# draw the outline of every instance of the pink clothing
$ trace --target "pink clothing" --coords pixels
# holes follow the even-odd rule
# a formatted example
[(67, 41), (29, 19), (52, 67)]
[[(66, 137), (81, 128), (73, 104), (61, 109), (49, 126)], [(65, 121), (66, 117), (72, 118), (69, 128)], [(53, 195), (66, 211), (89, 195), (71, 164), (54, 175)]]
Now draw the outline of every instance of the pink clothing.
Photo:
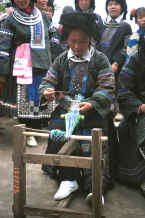
[(16, 51), (14, 64), (13, 71), (13, 76), (16, 76), (17, 78), (17, 84), (32, 84), (32, 64), (30, 50), (29, 43), (24, 43), (17, 47)]

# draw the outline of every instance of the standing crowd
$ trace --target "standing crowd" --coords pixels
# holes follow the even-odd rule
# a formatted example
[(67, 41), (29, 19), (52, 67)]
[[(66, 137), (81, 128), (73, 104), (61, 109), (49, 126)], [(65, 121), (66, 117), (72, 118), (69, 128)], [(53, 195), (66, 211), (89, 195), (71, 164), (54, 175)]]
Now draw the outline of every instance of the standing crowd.
[[(108, 136), (108, 143), (103, 143), (103, 155), (106, 163), (103, 175), (102, 194), (102, 204), (104, 201), (104, 195), (113, 188), (115, 179), (128, 185), (132, 184), (141, 190), (145, 179), (145, 68), (144, 64), (145, 58), (145, 7), (140, 7), (131, 11), (130, 16), (138, 26), (138, 30), (133, 32), (131, 26), (126, 21), (126, 16), (128, 12), (126, 0), (107, 0), (104, 6), (106, 10), (106, 17), (101, 17), (98, 10), (96, 14), (95, 0), (74, 0), (74, 8), (69, 6), (64, 7), (59, 22), (58, 28), (53, 25), (53, 18), (55, 7), (53, 0), (11, 0), (11, 8), (5, 20), (1, 23), (0, 34), (0, 116), (8, 115), (17, 117), (18, 121), (33, 129), (41, 129), (46, 128), (50, 130), (55, 129), (65, 131), (65, 121), (60, 119), (60, 115), (68, 112), (73, 101), (77, 95), (81, 95), (81, 101), (79, 104), (80, 113), (85, 115), (85, 119), (80, 121), (76, 127), (73, 133), (77, 135), (91, 135), (91, 128), (102, 128), (104, 135)], [(61, 200), (80, 188), (86, 193), (86, 199), (89, 201), (92, 195), (91, 178), (91, 171), (77, 168), (61, 167), (42, 165), (42, 171), (58, 181), (59, 187), (54, 197), (55, 200)], [(91, 144), (86, 141), (78, 142), (77, 148), (72, 155), (91, 156)], [(57, 153), (64, 143), (60, 141), (54, 141), (49, 138), (46, 153)], [(27, 146), (38, 146), (37, 138), (32, 136), (27, 138)], [(122, 119), (118, 128), (114, 126), (114, 117), (120, 113)], [(132, 166), (132, 163), (140, 164), (136, 173), (136, 166)]]

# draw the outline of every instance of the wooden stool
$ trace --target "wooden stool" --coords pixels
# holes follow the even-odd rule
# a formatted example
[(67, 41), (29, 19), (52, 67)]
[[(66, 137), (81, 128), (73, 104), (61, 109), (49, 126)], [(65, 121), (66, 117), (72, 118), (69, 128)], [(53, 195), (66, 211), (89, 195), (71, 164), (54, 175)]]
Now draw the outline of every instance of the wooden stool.
[[(102, 168), (103, 164), (102, 155), (102, 141), (106, 141), (108, 137), (102, 137), (102, 129), (93, 129), (91, 133), (93, 136), (76, 136), (74, 135), (70, 138), (73, 140), (86, 140), (91, 141), (92, 145), (92, 157), (82, 157), (66, 155), (64, 156), (63, 154), (69, 153), (71, 149), (66, 152), (67, 148), (66, 144), (60, 151), (58, 154), (39, 154), (27, 153), (25, 152), (26, 148), (26, 137), (31, 135), (35, 136), (39, 136), (44, 138), (48, 138), (48, 133), (41, 131), (31, 132), (26, 129), (24, 125), (16, 125), (14, 128), (14, 132), (13, 136), (14, 142), (13, 163), (14, 169), (14, 180), (13, 185), (14, 183), (13, 189), (14, 193), (13, 210), (14, 218), (26, 218), (27, 215), (32, 216), (37, 216), (48, 217), (51, 215), (57, 215), (68, 214), (79, 215), (92, 218), (102, 218)], [(43, 208), (37, 208), (31, 205), (31, 206), (26, 204), (26, 163), (37, 164), (47, 164), (52, 165), (73, 167), (86, 168), (92, 168), (92, 191), (93, 195), (92, 204), (92, 212), (85, 212), (71, 209), (67, 208), (59, 208), (61, 207), (54, 208), (48, 207), (47, 209)]]

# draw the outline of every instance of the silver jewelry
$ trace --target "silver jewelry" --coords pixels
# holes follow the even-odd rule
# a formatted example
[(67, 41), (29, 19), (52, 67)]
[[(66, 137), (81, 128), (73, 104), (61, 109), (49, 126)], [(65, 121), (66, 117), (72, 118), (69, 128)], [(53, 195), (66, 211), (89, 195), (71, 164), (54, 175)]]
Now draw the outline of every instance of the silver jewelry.
[(25, 15), (27, 15), (26, 13), (21, 11), (21, 10), (16, 8), (12, 13), (12, 14), (15, 19), (16, 20), (20, 23), (26, 25), (34, 25), (40, 22), (41, 20), (41, 11), (40, 13), (39, 9), (35, 8), (33, 10), (33, 14), (32, 14), (28, 16)]

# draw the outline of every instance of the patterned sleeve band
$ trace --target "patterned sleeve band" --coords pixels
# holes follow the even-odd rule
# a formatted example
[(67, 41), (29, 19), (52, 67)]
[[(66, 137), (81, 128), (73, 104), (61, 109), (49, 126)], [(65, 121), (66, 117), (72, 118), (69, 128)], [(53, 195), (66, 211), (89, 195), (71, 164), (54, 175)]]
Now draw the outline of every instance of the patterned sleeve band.
[(0, 31), (0, 38), (12, 39), (11, 38), (13, 37), (13, 33), (11, 32), (10, 31), (10, 30), (3, 28), (1, 28)]
[(113, 73), (112, 72), (110, 69), (111, 68), (105, 68), (105, 69), (100, 71), (98, 77), (99, 82), (98, 83), (99, 85), (96, 90), (96, 95), (98, 92), (99, 96), (100, 94), (107, 98), (109, 101), (113, 101), (112, 100), (114, 97), (115, 82)]
[(0, 57), (5, 57), (11, 55), (9, 53), (4, 51), (0, 51)]

